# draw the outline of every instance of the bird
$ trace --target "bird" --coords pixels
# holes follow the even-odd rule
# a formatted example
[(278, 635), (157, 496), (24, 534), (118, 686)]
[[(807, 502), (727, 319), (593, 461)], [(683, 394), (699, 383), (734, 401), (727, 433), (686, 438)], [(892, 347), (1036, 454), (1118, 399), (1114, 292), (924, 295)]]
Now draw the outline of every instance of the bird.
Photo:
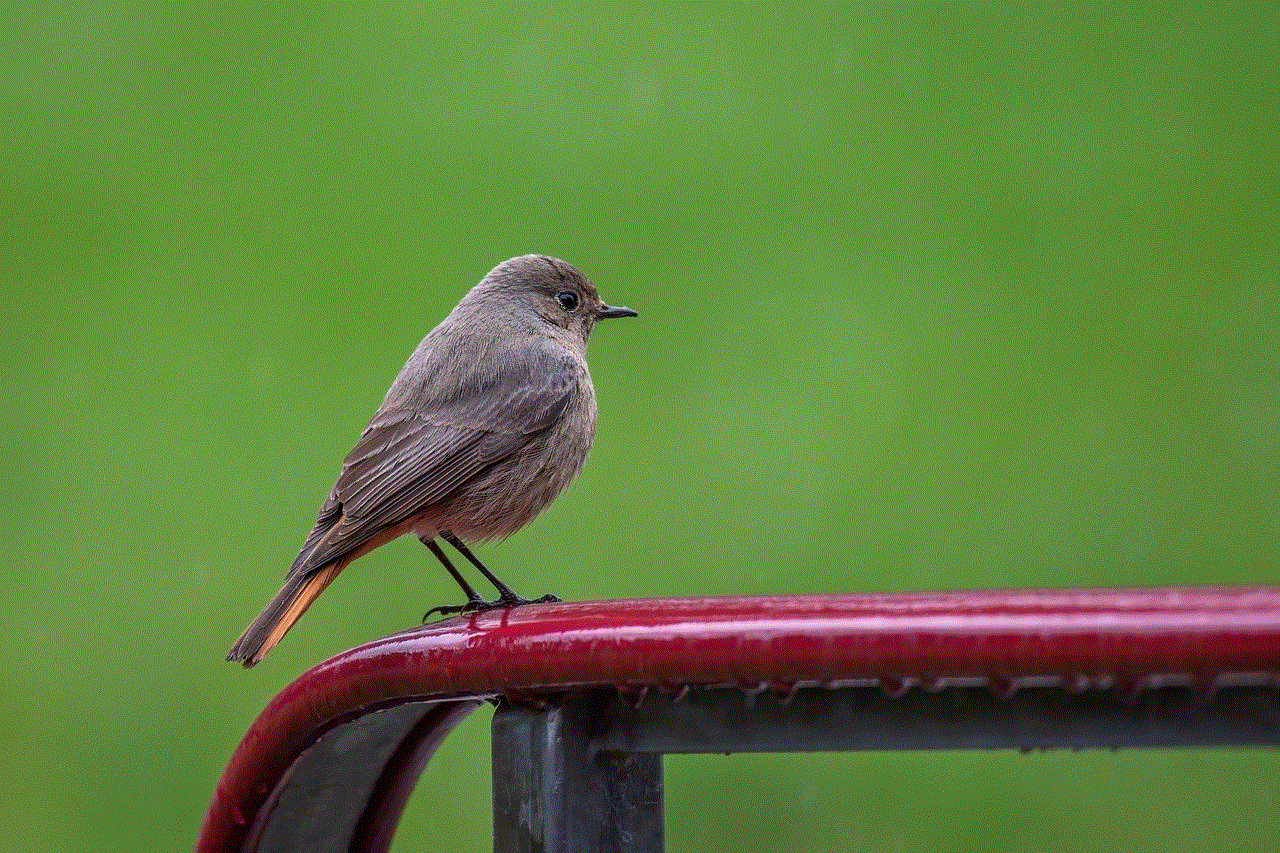
[[(424, 617), (559, 600), (552, 594), (532, 601), (517, 594), (474, 555), (467, 545), (503, 539), (535, 519), (581, 471), (594, 439), (598, 406), (586, 359), (588, 338), (599, 320), (639, 316), (633, 309), (604, 304), (592, 282), (570, 263), (545, 255), (522, 255), (495, 266), (420, 343), (402, 369), (349, 454), (281, 588), (230, 649), (226, 659), (252, 667), (271, 651), (316, 599), (351, 562), (395, 538), (413, 533), (448, 571), (467, 599), (461, 604), (432, 608)], [(439, 542), (448, 543), (495, 587), (499, 597), (486, 601), (451, 562)]]

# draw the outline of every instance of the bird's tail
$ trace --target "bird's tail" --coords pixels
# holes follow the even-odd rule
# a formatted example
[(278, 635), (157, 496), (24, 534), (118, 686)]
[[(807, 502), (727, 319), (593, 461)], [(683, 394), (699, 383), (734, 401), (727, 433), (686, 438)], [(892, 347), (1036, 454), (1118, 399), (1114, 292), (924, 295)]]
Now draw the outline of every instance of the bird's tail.
[(265, 657), (346, 565), (351, 559), (338, 559), (314, 571), (291, 575), (263, 611), (245, 630), (226, 655), (228, 661), (242, 661), (246, 668), (253, 666)]

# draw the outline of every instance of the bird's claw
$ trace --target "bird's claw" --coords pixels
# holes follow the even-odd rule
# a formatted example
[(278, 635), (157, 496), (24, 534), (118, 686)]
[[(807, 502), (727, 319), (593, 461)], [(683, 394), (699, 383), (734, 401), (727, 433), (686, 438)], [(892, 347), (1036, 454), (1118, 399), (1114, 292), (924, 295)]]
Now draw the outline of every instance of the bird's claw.
[(470, 600), (462, 604), (456, 605), (444, 605), (433, 607), (423, 615), (422, 621), (426, 622), (429, 618), (436, 614), (447, 617), (452, 615), (473, 612), (479, 612), (490, 607), (492, 603), (481, 600)]

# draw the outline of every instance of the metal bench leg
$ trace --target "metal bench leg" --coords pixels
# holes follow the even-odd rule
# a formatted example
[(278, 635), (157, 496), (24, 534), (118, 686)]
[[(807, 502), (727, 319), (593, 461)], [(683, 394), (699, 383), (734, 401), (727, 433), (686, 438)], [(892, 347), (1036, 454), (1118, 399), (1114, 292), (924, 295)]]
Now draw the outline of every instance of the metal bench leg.
[(591, 695), (570, 695), (563, 705), (537, 710), (504, 706), (494, 713), (492, 728), (494, 819), (494, 850), (498, 853), (658, 853), (663, 850), (662, 759), (660, 754), (596, 753), (592, 743), (604, 719), (605, 700)]

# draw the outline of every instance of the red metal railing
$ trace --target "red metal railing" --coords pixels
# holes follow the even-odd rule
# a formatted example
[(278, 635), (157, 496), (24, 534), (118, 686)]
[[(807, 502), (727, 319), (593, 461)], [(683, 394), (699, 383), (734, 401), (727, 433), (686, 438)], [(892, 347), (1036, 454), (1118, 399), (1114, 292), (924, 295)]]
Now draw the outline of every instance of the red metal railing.
[[(1127, 746), (1140, 730), (1143, 743), (1276, 743), (1280, 738), (1275, 686), (1280, 675), (1280, 587), (1066, 590), (584, 602), (532, 606), (434, 622), (351, 650), (306, 672), (272, 701), (246, 733), (218, 784), (196, 847), (200, 852), (265, 849), (285, 840), (341, 835), (351, 850), (385, 850), (409, 792), (434, 747), (461, 718), (487, 700), (505, 698), (515, 715), (494, 726), (512, 755), (528, 746), (529, 729), (518, 714), (571, 731), (571, 718), (539, 718), (549, 708), (586, 708), (576, 697), (591, 697), (590, 720), (609, 720), (610, 732), (593, 722), (579, 748), (654, 754), (636, 773), (660, 793), (660, 752), (723, 749), (885, 748), (954, 745), (1060, 745), (1061, 721), (1078, 712), (1093, 728), (1072, 728), (1075, 745)], [(531, 828), (514, 822), (511, 799), (530, 795), (531, 769), (507, 777), (495, 763), (495, 830), (502, 849), (519, 849), (522, 833), (549, 833), (537, 842), (549, 849), (605, 849), (581, 824), (590, 813)], [(744, 735), (752, 714), (710, 689), (719, 686), (776, 696), (760, 713), (768, 736)], [(976, 723), (1004, 716), (1021, 720), (1015, 744), (1006, 728), (973, 740), (955, 728), (958, 700)], [(850, 708), (865, 719), (910, 713), (915, 724), (876, 736), (872, 724), (847, 732)], [(947, 715), (932, 707), (946, 691), (979, 688), (987, 698), (1024, 694), (1023, 701), (987, 701), (951, 696)], [(677, 717), (698, 714), (698, 734), (664, 732)], [(660, 811), (641, 818), (638, 827), (661, 843)], [(1144, 706), (1132, 697), (1173, 687), (1184, 692)], [(635, 779), (609, 782), (616, 796), (635, 796)], [(1213, 709), (1224, 688), (1254, 692)], [(654, 698), (644, 713), (630, 713), (648, 690)], [(690, 685), (699, 691), (697, 701), (678, 702)], [(543, 752), (517, 760), (546, 761)], [(552, 761), (539, 772), (562, 772)]]

